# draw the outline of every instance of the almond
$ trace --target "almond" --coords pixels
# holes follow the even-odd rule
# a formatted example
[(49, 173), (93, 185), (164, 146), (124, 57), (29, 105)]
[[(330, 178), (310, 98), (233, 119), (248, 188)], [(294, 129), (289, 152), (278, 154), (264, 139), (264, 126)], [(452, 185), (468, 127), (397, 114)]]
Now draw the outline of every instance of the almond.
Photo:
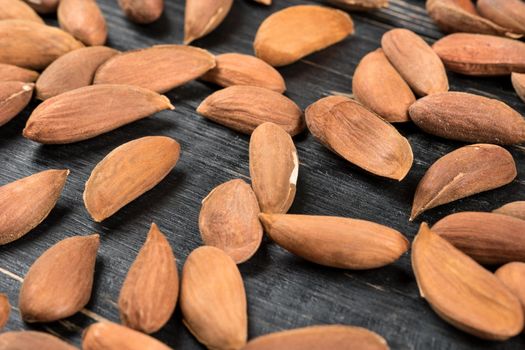
[(410, 221), (415, 218), (424, 211), (468, 196), (500, 187), (513, 181), (517, 174), (516, 165), (512, 156), (509, 152), (500, 146), (485, 144), (476, 144), (463, 147), (447, 154), (436, 161), (427, 171), (417, 187), (414, 198)]
[(410, 117), (415, 124), (427, 133), (449, 139), (477, 143), (492, 143), (506, 145), (521, 143), (525, 141), (525, 121), (519, 113), (501, 101), (468, 93), (458, 92), (448, 92), (428, 96), (417, 100), (409, 109)]
[(54, 207), (62, 191), (70, 170), (48, 170), (24, 178), (5, 185), (0, 188), (0, 211), (2, 215), (0, 219), (0, 246), (16, 240), (23, 236), (34, 228), (43, 221)]
[(440, 59), (428, 44), (420, 37), (412, 31), (405, 29), (396, 28), (389, 31), (384, 34), (381, 41), (382, 48), (387, 58), (417, 95), (422, 96), (448, 91), (449, 87), (448, 80), (444, 66)]
[(204, 36), (215, 30), (228, 14), (233, 3), (233, 0), (186, 0), (185, 7), (184, 30), (184, 44), (188, 44), (195, 40)]
[(307, 125), (311, 133), (325, 146), (348, 161), (371, 173), (400, 181), (404, 178), (412, 166), (413, 156), (410, 144), (393, 126), (355, 101), (342, 96), (329, 96), (319, 100), (308, 107), (305, 112)]
[(525, 3), (520, 0), (478, 0), (476, 4), (478, 10), (481, 15), (504, 27), (509, 28), (517, 33), (525, 34)]
[[(2, 330), (7, 323), (10, 315), (11, 307), (7, 295), (0, 293), (0, 330)], [(0, 346), (1, 344), (1, 339), (0, 341)]]
[(495, 213), (512, 216), (520, 219), (525, 220), (525, 201), (516, 201), (514, 202), (508, 203), (497, 209), (493, 211)]
[(164, 0), (118, 0), (118, 4), (127, 17), (132, 21), (141, 24), (148, 24), (153, 22), (157, 20), (161, 16), (164, 9)]
[(251, 134), (256, 127), (265, 122), (272, 122), (280, 126), (287, 132), (293, 136), (304, 130), (304, 123), (301, 110), (293, 101), (279, 93), (264, 88), (252, 86), (232, 86), (227, 88), (220, 90), (207, 97), (197, 108), (197, 112), (203, 116), (213, 121), (243, 133)]
[(364, 11), (375, 10), (388, 7), (390, 1), (386, 0), (328, 0), (328, 2), (335, 6), (343, 8), (343, 9), (359, 11)]
[(164, 179), (175, 166), (179, 158), (180, 152), (180, 145), (172, 138), (160, 136), (150, 136), (133, 140), (118, 147), (108, 154), (93, 170), (85, 186), (84, 197), (85, 206), (94, 220), (99, 222), (111, 216), (123, 207), (151, 189)]
[(38, 23), (32, 21), (16, 20), (2, 20), (0, 23), (0, 51), (0, 63), (6, 63), (37, 70), (45, 68), (56, 59), (67, 52), (83, 47), (81, 43), (76, 40), (69, 34), (57, 28)]
[(228, 87), (234, 85), (244, 85), (261, 87), (281, 93), (286, 90), (285, 82), (283, 78), (277, 70), (262, 60), (253, 56), (235, 53), (227, 53), (216, 56), (216, 67), (212, 69), (202, 76), (201, 79), (206, 81), (211, 82), (223, 87)]
[(235, 179), (222, 184), (213, 189), (203, 201), (199, 218), (199, 227), (202, 239), (206, 245), (217, 247), (223, 250), (237, 263), (245, 262), (255, 253), (261, 244), (262, 236), (262, 227), (258, 220), (259, 206), (255, 195), (250, 186), (240, 179)]
[(250, 162), (250, 174), (252, 182), (252, 186), (262, 212), (269, 213), (286, 213), (292, 204), (295, 196), (299, 165), (296, 148), (290, 135), (277, 125), (272, 123), (264, 123), (255, 129), (251, 136), (249, 148)]
[(72, 346), (53, 335), (37, 331), (16, 331), (12, 332), (6, 332), (0, 335), (0, 350), (23, 350), (27, 349), (50, 350), (77, 350), (77, 348)]
[(303, 215), (260, 214), (259, 217), (264, 226), (266, 233), (279, 245), (285, 249), (309, 261), (326, 266), (339, 268), (360, 270), (382, 267), (395, 261), (409, 249), (409, 242), (402, 234), (395, 230), (369, 221), (336, 217)]
[(247, 305), (245, 291), (241, 275), (234, 261), (220, 249), (208, 246), (203, 246), (193, 251), (188, 257), (184, 265), (182, 276), (180, 303), (182, 311), (184, 324), (197, 339), (209, 349), (224, 350), (238, 350), (245, 345), (247, 337)]
[(208, 51), (195, 47), (180, 45), (160, 45), (147, 48), (123, 53), (110, 59), (97, 70), (94, 80), (94, 84), (122, 84), (135, 85), (161, 93), (168, 91), (200, 76), (215, 66), (215, 58)]
[(505, 340), (520, 333), (523, 329), (524, 323), (523, 311), (517, 298), (490, 272), (486, 270), (431, 230), (423, 223), (412, 245), (412, 265), (421, 296), (425, 298), (435, 312), (445, 321), (466, 332), (484, 339), (495, 340)]
[(125, 326), (147, 333), (154, 333), (164, 326), (171, 316), (175, 308), (178, 296), (179, 286), (179, 278), (174, 254), (168, 241), (158, 227), (153, 223), (143, 246), (140, 250), (128, 273), (121, 290), (118, 303), (120, 312), (120, 318)]
[(0, 81), (0, 126), (4, 125), (21, 112), (28, 104), (33, 94), (33, 91), (35, 84), (16, 81)]
[(80, 41), (89, 46), (102, 45), (106, 42), (107, 34), (106, 22), (96, 0), (60, 0), (57, 14), (60, 27), (71, 34)]
[(82, 349), (87, 350), (159, 350), (172, 350), (170, 348), (154, 338), (142, 333), (126, 327), (110, 322), (98, 322), (88, 327), (83, 334)]
[(325, 7), (313, 5), (298, 5), (289, 7), (274, 13), (264, 20), (257, 31), (254, 43), (255, 55), (273, 66), (282, 66), (290, 64), (310, 54), (321, 50), (341, 41), (354, 32), (353, 22), (349, 15), (345, 12)]
[(265, 5), (269, 6), (270, 4), (271, 6), (272, 0), (254, 0), (255, 2)]
[(174, 109), (167, 97), (146, 89), (134, 86), (126, 85), (100, 84), (102, 85), (87, 86), (70, 91), (48, 99), (37, 107), (30, 116), (23, 132), (24, 137), (45, 144), (66, 144), (86, 140), (118, 128), (122, 126), (146, 117), (163, 110)]
[(371, 110), (389, 122), (405, 122), (410, 120), (408, 114), (408, 108), (414, 103), (416, 99), (410, 87), (391, 64), (386, 57), (381, 48), (366, 55), (356, 67), (352, 81), (352, 91), (356, 99)]
[(511, 75), (512, 80), (512, 84), (517, 94), (520, 98), (521, 100), (525, 102), (525, 74), (513, 73)]
[(517, 40), (488, 35), (461, 33), (457, 33), (446, 36), (434, 43), (433, 48), (445, 65), (447, 69), (457, 73), (476, 76), (489, 76), (508, 75), (512, 72), (525, 73), (525, 43)]
[(36, 81), (39, 75), (38, 72), (8, 64), (4, 64), (0, 63), (0, 81), (12, 81), (27, 82), (27, 83)]
[(99, 234), (94, 234), (89, 236), (76, 236), (67, 238), (57, 243), (43, 253), (33, 264), (26, 275), (20, 291), (19, 302), (20, 313), (25, 322), (53, 322), (73, 315), (82, 309), (88, 302), (91, 296), (96, 258), (99, 245)]
[(339, 325), (325, 325), (321, 326), (313, 326), (272, 333), (258, 337), (250, 341), (242, 350), (272, 350), (276, 349), (299, 350), (319, 350), (323, 349), (338, 350), (354, 349), (371, 350), (388, 350), (389, 348), (384, 338), (375, 333), (364, 328), (358, 327)]
[(525, 261), (525, 237), (522, 232), (525, 232), (525, 221), (511, 216), (494, 213), (476, 212), (461, 212), (447, 216), (439, 221), (432, 227), (432, 231), (438, 234), (459, 249), (480, 263), (485, 264), (502, 264), (514, 261)]
[(56, 12), (59, 2), (59, 0), (25, 0), (26, 3), (30, 6), (37, 12), (41, 14), (49, 14), (55, 12)]
[(511, 262), (500, 267), (495, 273), (496, 277), (519, 299), (525, 311), (525, 263), (521, 262)]
[(0, 0), (0, 20), (13, 19), (17, 19), (37, 22), (38, 23), (44, 24), (43, 19), (28, 5), (24, 2), (20, 0)]

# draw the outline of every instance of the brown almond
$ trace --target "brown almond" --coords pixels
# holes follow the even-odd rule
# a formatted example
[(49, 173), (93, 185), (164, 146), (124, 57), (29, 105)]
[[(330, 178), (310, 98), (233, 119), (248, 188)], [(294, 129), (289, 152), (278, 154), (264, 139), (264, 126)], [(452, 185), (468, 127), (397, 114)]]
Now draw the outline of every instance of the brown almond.
[(295, 197), (297, 180), (299, 168), (299, 163), (295, 146), (291, 137), (280, 127), (272, 123), (264, 123), (255, 129), (250, 138), (249, 155), (250, 176), (252, 181), (252, 187), (258, 201), (261, 211), (265, 213), (286, 213), (292, 204)]
[(10, 183), (0, 187), (0, 211), (2, 215), (0, 222), (0, 246), (9, 243), (18, 239), (26, 234), (42, 222), (48, 215), (54, 207), (59, 198), (70, 170), (47, 170)]
[(307, 125), (311, 133), (325, 146), (348, 161), (373, 174), (402, 181), (412, 166), (413, 156), (410, 144), (393, 126), (355, 101), (343, 96), (330, 96), (321, 99), (309, 106), (305, 111)]
[(512, 156), (508, 151), (499, 146), (487, 144), (476, 144), (463, 147), (447, 154), (436, 161), (427, 171), (418, 185), (414, 198), (410, 220), (411, 221), (424, 211), (468, 196), (500, 187), (513, 181), (517, 174), (516, 165)]
[(24, 0), (25, 2), (37, 12), (41, 14), (48, 14), (56, 12), (57, 8), (58, 8), (59, 0)]
[(512, 216), (520, 219), (525, 220), (525, 201), (516, 201), (514, 202), (508, 203), (497, 209), (493, 211), (495, 213)]
[(39, 76), (38, 72), (8, 64), (4, 64), (0, 63), (0, 81), (15, 81), (31, 83), (29, 82), (35, 82)]
[(38, 106), (31, 115), (23, 132), (24, 137), (45, 144), (66, 144), (85, 140), (113, 130), (166, 109), (174, 109), (167, 97), (158, 94), (153, 91), (135, 86), (126, 85), (100, 84), (102, 85), (87, 86), (64, 93), (48, 99)]
[(524, 323), (523, 311), (517, 298), (490, 272), (486, 270), (431, 230), (423, 223), (412, 245), (412, 266), (421, 295), (442, 319), (463, 331), (484, 339), (495, 340), (505, 340), (520, 333), (523, 329)]
[[(2, 330), (7, 323), (10, 315), (11, 307), (7, 295), (0, 293), (0, 330)], [(0, 341), (0, 349), (1, 347), (1, 339)]]
[(272, 0), (254, 0), (255, 2), (265, 5), (269, 6), (270, 4), (271, 6)]
[(415, 124), (427, 133), (449, 139), (475, 143), (490, 143), (506, 145), (515, 144), (525, 141), (525, 121), (519, 113), (501, 101), (477, 95), (460, 92), (446, 92), (427, 96), (416, 101), (409, 109), (410, 117)]
[(484, 17), (489, 19), (498, 24), (506, 28), (509, 28), (517, 33), (525, 34), (525, 3), (520, 0), (478, 0), (476, 4), (478, 12)]
[(313, 326), (272, 333), (258, 337), (250, 341), (242, 350), (273, 350), (277, 349), (296, 350), (320, 350), (324, 349), (337, 350), (357, 349), (366, 350), (388, 350), (389, 348), (384, 338), (375, 333), (364, 328), (358, 327), (339, 325), (324, 325), (322, 326)]
[(206, 98), (197, 108), (197, 112), (206, 118), (242, 133), (251, 134), (256, 127), (266, 122), (273, 122), (281, 127), (292, 136), (296, 135), (304, 130), (304, 126), (303, 114), (301, 110), (293, 101), (279, 93), (264, 88), (252, 86), (233, 86), (217, 91)]
[(525, 261), (525, 237), (523, 233), (525, 230), (525, 221), (511, 216), (494, 213), (478, 212), (459, 212), (445, 217), (432, 226), (432, 231), (438, 234), (463, 252), (482, 264), (502, 264), (514, 261)]
[(122, 323), (129, 327), (145, 333), (154, 333), (164, 326), (171, 316), (175, 308), (178, 297), (179, 287), (179, 278), (174, 254), (168, 241), (162, 232), (158, 229), (157, 225), (153, 223), (144, 244), (130, 268), (120, 292), (118, 303)]
[(148, 24), (153, 22), (157, 20), (161, 16), (164, 9), (164, 0), (118, 0), (118, 4), (127, 17), (132, 21), (141, 24)]
[(224, 183), (214, 188), (202, 202), (199, 219), (199, 227), (202, 239), (206, 245), (222, 249), (237, 263), (244, 262), (254, 255), (261, 243), (262, 237), (262, 227), (258, 220), (259, 208), (257, 198), (249, 185), (239, 178)]
[(395, 230), (369, 221), (337, 217), (282, 214), (260, 214), (259, 217), (268, 235), (281, 247), (309, 261), (319, 264), (332, 267), (356, 270), (378, 268), (394, 262), (409, 249), (409, 242), (402, 234)]
[(80, 41), (89, 46), (102, 45), (106, 42), (107, 34), (106, 22), (96, 0), (60, 0), (57, 14), (60, 27), (71, 34)]
[(0, 20), (12, 19), (16, 19), (32, 21), (39, 23), (44, 24), (43, 20), (28, 4), (23, 1), (19, 0), (0, 0)]
[(521, 262), (511, 262), (500, 267), (495, 273), (496, 277), (520, 300), (521, 304), (525, 312), (525, 263)]
[(202, 76), (201, 79), (206, 81), (211, 82), (223, 87), (227, 87), (235, 85), (239, 85), (256, 86), (282, 93), (286, 90), (285, 82), (283, 78), (277, 70), (262, 60), (254, 56), (235, 53), (227, 53), (216, 56), (216, 67), (212, 69)]
[(28, 104), (32, 97), (35, 84), (33, 83), (27, 83), (16, 81), (0, 81), (0, 126), (4, 125), (21, 112)]
[(186, 0), (185, 5), (184, 32), (184, 44), (188, 44), (195, 40), (200, 38), (208, 34), (217, 28), (228, 14), (233, 3), (233, 0)]
[(514, 38), (522, 36), (511, 32), (510, 28), (505, 28), (487, 19), (480, 16), (471, 0), (427, 0), (426, 5), (427, 12), (441, 30), (446, 33), (461, 32), (475, 33), (495, 35), (506, 36)]
[(118, 51), (108, 47), (100, 46), (95, 46), (78, 49), (68, 53), (60, 57), (48, 66), (41, 74), (36, 83), (36, 96), (38, 99), (45, 100), (68, 91), (91, 85), (98, 67), (110, 58), (118, 54)]
[(83, 45), (69, 34), (60, 29), (31, 21), (19, 20), (2, 20), (0, 23), (0, 51), (0, 63), (13, 64), (25, 68), (38, 70), (46, 67), (57, 58), (70, 51), (83, 47)]
[(448, 91), (449, 87), (448, 80), (444, 66), (440, 59), (432, 49), (423, 39), (413, 32), (406, 29), (397, 28), (389, 31), (384, 34), (381, 41), (381, 45), (385, 55), (399, 73), (417, 95), (422, 96)]
[(25, 322), (53, 322), (73, 315), (82, 309), (88, 302), (91, 296), (97, 251), (99, 246), (99, 234), (94, 234), (89, 236), (76, 236), (67, 238), (57, 243), (43, 253), (32, 265), (25, 277), (19, 294), (19, 305), (21, 316)]
[(6, 332), (0, 335), (0, 350), (26, 350), (30, 349), (47, 350), (77, 350), (77, 348), (63, 341), (57, 337), (43, 332), (35, 331), (14, 331), (12, 332)]
[(83, 333), (82, 348), (84, 350), (157, 350), (170, 350), (172, 349), (156, 339), (147, 335), (124, 326), (109, 322), (98, 322), (88, 327)]
[(183, 267), (180, 302), (184, 323), (189, 330), (197, 339), (209, 349), (224, 350), (238, 350), (245, 345), (247, 337), (247, 304), (245, 291), (241, 275), (234, 261), (220, 249), (208, 246), (204, 246), (194, 250), (188, 257)]
[(84, 197), (85, 206), (94, 220), (100, 222), (114, 214), (123, 207), (151, 189), (164, 179), (176, 165), (180, 154), (180, 146), (174, 139), (162, 136), (149, 136), (130, 141), (114, 149), (94, 168), (85, 186)]
[(181, 45), (159, 45), (144, 49), (125, 52), (110, 59), (97, 70), (94, 80), (94, 84), (125, 84), (138, 86), (162, 93), (184, 84), (199, 77), (215, 66), (215, 58), (207, 51), (196, 47)]
[(408, 108), (414, 103), (416, 99), (410, 87), (391, 64), (383, 52), (381, 48), (370, 53), (363, 57), (354, 72), (352, 83), (352, 92), (357, 100), (384, 119), (390, 122), (405, 122), (410, 120), (408, 114)]
[(375, 10), (383, 8), (387, 8), (389, 4), (389, 0), (328, 0), (329, 3), (333, 5), (344, 9), (358, 11), (366, 11)]
[(299, 5), (288, 7), (272, 14), (264, 20), (257, 31), (254, 43), (254, 48), (256, 56), (273, 66), (282, 66), (290, 64), (310, 54), (321, 50), (341, 41), (354, 32), (354, 28), (352, 20), (348, 14), (342, 11), (326, 7), (311, 5)]
[(525, 102), (525, 74), (515, 73), (513, 72), (511, 75), (512, 84), (518, 96), (519, 96), (521, 100)]
[(489, 76), (508, 75), (514, 72), (525, 73), (525, 43), (517, 40), (488, 35), (461, 33), (456, 33), (444, 37), (434, 43), (433, 48), (445, 65), (447, 69), (457, 73), (476, 76)]

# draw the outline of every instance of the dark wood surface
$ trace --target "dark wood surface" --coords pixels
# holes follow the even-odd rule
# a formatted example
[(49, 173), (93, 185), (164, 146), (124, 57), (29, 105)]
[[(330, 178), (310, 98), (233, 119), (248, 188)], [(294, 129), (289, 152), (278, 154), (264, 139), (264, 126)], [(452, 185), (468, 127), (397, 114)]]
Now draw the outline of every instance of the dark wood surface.
[[(197, 224), (201, 200), (218, 184), (234, 178), (249, 180), (248, 159), (248, 137), (206, 120), (195, 113), (198, 103), (218, 88), (196, 81), (167, 93), (177, 110), (164, 112), (88, 141), (65, 146), (43, 146), (23, 138), (21, 132), (31, 110), (37, 105), (35, 101), (19, 116), (0, 130), (0, 185), (39, 171), (51, 168), (69, 168), (72, 172), (57, 206), (43, 223), (22, 239), (0, 248), (0, 291), (7, 293), (14, 308), (6, 330), (41, 329), (56, 334), (78, 346), (83, 328), (101, 318), (119, 322), (116, 303), (121, 285), (128, 269), (145, 239), (150, 223), (155, 222), (168, 237), (181, 268), (188, 254), (202, 243)], [(503, 343), (481, 341), (455, 329), (440, 319), (420, 296), (411, 268), (409, 253), (388, 267), (367, 271), (347, 271), (316, 266), (292, 255), (265, 239), (258, 253), (240, 267), (245, 283), (249, 306), (249, 338), (275, 331), (310, 325), (339, 323), (366, 327), (384, 336), (393, 349), (525, 349), (525, 336), (521, 335)], [(295, 138), (301, 165), (296, 199), (290, 212), (343, 216), (370, 220), (393, 227), (412, 239), (421, 220), (431, 223), (452, 212), (471, 210), (489, 211), (507, 202), (524, 198), (525, 152), (521, 146), (508, 147), (519, 167), (518, 178), (507, 186), (431, 210), (414, 223), (408, 221), (413, 195), (418, 182), (428, 167), (441, 156), (462, 145), (427, 135), (410, 123), (397, 127), (409, 140), (414, 151), (414, 164), (406, 179), (399, 183), (365, 173), (327, 150), (306, 133)], [(423, 0), (391, 0), (391, 8), (371, 13), (352, 13), (357, 33), (342, 42), (280, 70), (287, 82), (287, 95), (303, 108), (320, 98), (336, 92), (350, 93), (352, 76), (357, 63), (367, 53), (379, 47), (382, 34), (393, 27), (406, 27), (418, 33), (431, 43), (442, 35), (426, 15)], [(38, 256), (53, 244), (71, 235), (86, 235), (93, 232), (101, 233), (93, 295), (86, 311), (63, 321), (45, 325), (29, 325), (22, 323), (16, 306), (21, 279)], [(82, 195), (85, 182), (94, 166), (111, 150), (128, 141), (147, 135), (165, 135), (177, 139), (182, 147), (181, 159), (172, 173), (156, 187), (101, 224), (92, 221), (83, 206)], [(165, 12), (159, 21), (149, 26), (138, 26), (127, 21), (113, 0), (99, 0), (109, 26), (109, 45), (123, 51), (158, 44), (182, 43), (184, 2), (180, 0), (167, 0)], [(233, 52), (252, 53), (252, 44), (256, 30), (263, 19), (273, 12), (298, 3), (315, 3), (311, 1), (276, 0), (271, 7), (261, 6), (249, 0), (236, 0), (230, 13), (218, 30), (193, 44), (216, 53)], [(451, 90), (471, 92), (500, 99), (524, 114), (525, 106), (515, 95), (508, 77), (488, 79), (464, 77), (449, 73)], [(181, 323), (181, 310), (177, 310), (171, 321), (155, 336), (176, 349), (202, 349)], [(54, 25), (57, 21), (50, 17), (45, 20)]]

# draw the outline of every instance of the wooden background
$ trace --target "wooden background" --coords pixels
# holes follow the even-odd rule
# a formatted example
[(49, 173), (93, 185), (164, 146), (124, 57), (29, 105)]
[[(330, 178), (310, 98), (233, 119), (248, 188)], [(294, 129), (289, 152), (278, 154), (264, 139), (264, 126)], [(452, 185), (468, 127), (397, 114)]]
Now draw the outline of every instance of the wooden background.
[[(126, 272), (144, 241), (151, 222), (155, 222), (168, 237), (181, 268), (188, 254), (202, 243), (197, 224), (201, 200), (218, 184), (234, 178), (249, 180), (248, 159), (248, 137), (206, 120), (194, 113), (198, 104), (218, 87), (195, 81), (167, 93), (177, 110), (164, 112), (88, 141), (62, 146), (43, 146), (23, 138), (21, 132), (31, 110), (37, 105), (35, 101), (19, 116), (0, 130), (0, 185), (39, 171), (51, 168), (70, 168), (71, 173), (57, 206), (41, 225), (23, 238), (0, 248), (0, 291), (7, 293), (14, 308), (6, 330), (39, 329), (56, 334), (76, 345), (80, 344), (82, 330), (96, 319), (107, 319), (118, 322), (117, 297)], [(240, 267), (245, 282), (249, 307), (249, 337), (302, 326), (339, 323), (366, 327), (384, 336), (393, 349), (525, 349), (525, 336), (521, 335), (503, 343), (482, 341), (457, 330), (441, 320), (419, 296), (408, 253), (389, 267), (368, 271), (347, 271), (316, 266), (292, 255), (265, 239), (258, 253)], [(412, 239), (417, 231), (420, 219), (432, 223), (452, 212), (470, 210), (490, 211), (509, 201), (524, 199), (525, 152), (521, 146), (509, 147), (519, 167), (518, 178), (503, 188), (478, 195), (429, 211), (415, 223), (408, 222), (413, 195), (418, 182), (428, 167), (438, 158), (462, 145), (423, 134), (412, 123), (397, 126), (411, 143), (414, 153), (414, 164), (406, 179), (399, 183), (365, 173), (327, 150), (306, 133), (295, 138), (301, 163), (296, 200), (290, 212), (343, 216), (370, 220), (393, 227)], [(407, 27), (432, 42), (442, 35), (426, 15), (423, 0), (392, 0), (389, 9), (368, 13), (352, 13), (357, 33), (342, 42), (280, 70), (287, 82), (287, 95), (303, 108), (320, 98), (336, 92), (350, 93), (353, 70), (363, 55), (379, 47), (382, 33), (394, 27)], [(102, 234), (92, 299), (85, 312), (63, 321), (45, 325), (27, 325), (22, 322), (16, 307), (21, 279), (38, 256), (53, 244), (71, 235), (86, 235), (95, 232)], [(181, 159), (172, 173), (156, 187), (101, 224), (93, 223), (81, 202), (84, 184), (94, 166), (111, 150), (128, 141), (147, 135), (165, 135), (177, 139), (182, 145)], [(98, 0), (109, 26), (109, 45), (123, 51), (158, 44), (182, 43), (184, 0), (167, 0), (165, 12), (159, 21), (149, 26), (134, 25), (125, 19), (114, 0)], [(271, 13), (291, 5), (316, 2), (306, 1), (276, 0), (271, 7), (261, 6), (249, 0), (236, 0), (230, 13), (218, 30), (193, 44), (217, 54), (227, 52), (252, 53), (252, 43), (259, 24)], [(525, 106), (514, 93), (509, 78), (471, 78), (449, 74), (451, 90), (464, 91), (501, 99), (523, 114)], [(173, 319), (155, 336), (176, 349), (202, 349), (182, 324), (178, 307)], [(56, 24), (56, 19), (46, 18), (47, 23)]]

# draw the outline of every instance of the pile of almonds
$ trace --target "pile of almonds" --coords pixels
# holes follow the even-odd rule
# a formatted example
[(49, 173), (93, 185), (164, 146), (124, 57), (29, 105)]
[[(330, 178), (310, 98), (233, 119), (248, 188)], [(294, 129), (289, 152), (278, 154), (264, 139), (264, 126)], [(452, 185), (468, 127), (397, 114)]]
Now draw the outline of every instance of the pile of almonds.
[[(66, 144), (85, 141), (161, 111), (175, 109), (164, 93), (197, 78), (223, 87), (203, 100), (196, 110), (201, 116), (249, 136), (249, 164), (251, 184), (236, 178), (217, 186), (203, 199), (198, 223), (203, 245), (189, 254), (179, 277), (174, 253), (163, 231), (154, 222), (120, 290), (118, 305), (122, 325), (101, 321), (84, 329), (82, 349), (170, 349), (149, 334), (159, 331), (170, 319), (178, 303), (187, 329), (208, 349), (389, 349), (386, 340), (365, 328), (344, 325), (314, 326), (270, 334), (248, 341), (247, 295), (238, 265), (250, 259), (261, 246), (264, 233), (283, 249), (314, 263), (334, 268), (359, 270), (379, 268), (394, 262), (410, 249), (410, 241), (398, 230), (362, 219), (330, 216), (287, 214), (295, 198), (300, 161), (292, 137), (308, 129), (321, 144), (364, 171), (382, 177), (402, 181), (411, 170), (414, 158), (409, 141), (392, 124), (411, 121), (427, 134), (470, 143), (440, 158), (428, 168), (415, 191), (410, 220), (437, 206), (509, 184), (517, 177), (515, 160), (503, 146), (525, 142), (525, 119), (502, 101), (450, 89), (446, 70), (470, 76), (510, 76), (518, 95), (525, 100), (525, 44), (515, 39), (525, 34), (525, 4), (519, 0), (477, 0), (477, 7), (469, 0), (428, 0), (428, 13), (444, 31), (455, 32), (431, 45), (409, 29), (393, 29), (384, 33), (379, 48), (363, 57), (354, 73), (351, 96), (328, 96), (315, 101), (304, 111), (284, 94), (287, 85), (276, 67), (288, 65), (339, 42), (354, 32), (354, 24), (348, 13), (325, 6), (296, 5), (274, 13), (262, 22), (253, 41), (255, 56), (233, 53), (214, 55), (203, 49), (186, 45), (218, 28), (232, 6), (233, 0), (186, 0), (184, 45), (160, 45), (124, 52), (103, 46), (108, 35), (105, 20), (95, 0), (44, 0), (40, 1), (0, 0), (0, 127), (18, 115), (34, 96), (42, 102), (31, 113), (22, 135), (41, 144)], [(518, 334), (524, 329), (525, 287), (525, 201), (509, 203), (491, 212), (460, 212), (444, 217), (431, 228), (423, 222), (411, 248), (412, 267), (421, 294), (440, 317), (461, 330), (484, 339), (505, 340)], [(91, 298), (100, 235), (72, 236), (55, 244), (36, 259), (23, 280), (17, 307), (25, 323), (45, 323), (64, 319), (81, 311)], [(94, 221), (101, 222), (160, 183), (175, 168), (181, 153), (179, 142), (167, 136), (149, 136), (127, 142), (111, 151), (94, 167), (86, 183), (83, 197), (86, 210)], [(48, 169), (0, 187), (0, 246), (24, 236), (46, 219), (57, 203), (72, 169)], [(76, 349), (53, 335), (32, 331), (0, 333), (0, 349)], [(163, 14), (163, 0), (118, 0), (118, 4), (129, 19), (138, 23), (153, 23)], [(330, 0), (343, 9), (370, 10), (388, 6), (388, 0)], [(0, 330), (8, 321), (11, 310), (8, 298), (0, 293)], [(56, 12), (61, 29), (45, 25), (39, 14)], [(493, 274), (482, 265), (500, 266)], [(272, 1), (255, 0), (268, 6)]]

